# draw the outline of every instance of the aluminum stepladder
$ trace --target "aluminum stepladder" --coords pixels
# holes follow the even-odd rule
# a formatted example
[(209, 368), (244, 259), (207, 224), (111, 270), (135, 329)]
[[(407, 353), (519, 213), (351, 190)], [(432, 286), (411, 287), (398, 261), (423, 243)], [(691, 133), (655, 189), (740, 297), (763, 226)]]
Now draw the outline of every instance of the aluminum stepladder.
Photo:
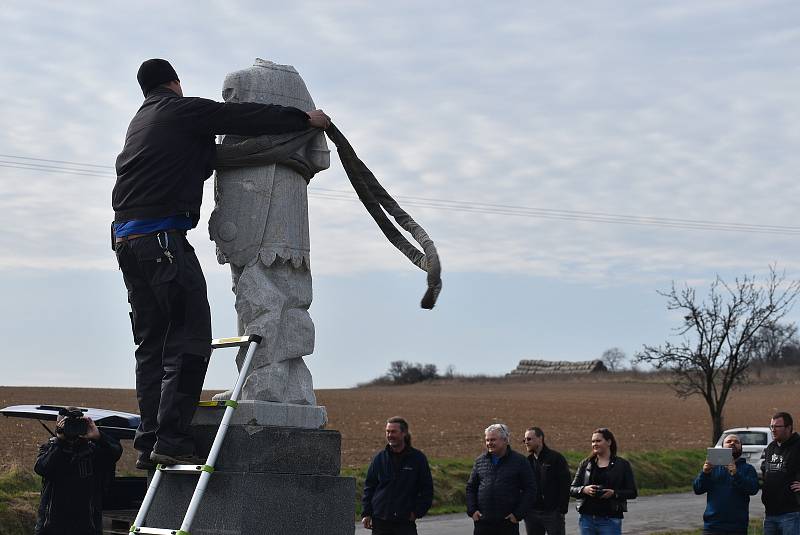
[[(258, 345), (263, 339), (257, 335), (247, 335), (249, 336), (216, 339), (212, 340), (212, 349), (216, 349), (232, 347), (247, 347), (247, 352), (236, 383), (229, 400), (218, 402), (201, 402), (199, 406), (215, 406), (224, 405), (225, 409), (221, 422), (214, 439), (205, 465), (158, 465), (133, 524), (129, 531), (134, 534), (173, 535), (189, 535), (190, 529), (214, 469), (215, 464), (234, 412), (238, 405), (237, 401), (248, 373), (253, 356)], [(143, 526), (149, 509), (153, 502), (162, 477), (162, 473), (192, 474), (201, 473), (181, 525), (180, 529), (168, 529)]]

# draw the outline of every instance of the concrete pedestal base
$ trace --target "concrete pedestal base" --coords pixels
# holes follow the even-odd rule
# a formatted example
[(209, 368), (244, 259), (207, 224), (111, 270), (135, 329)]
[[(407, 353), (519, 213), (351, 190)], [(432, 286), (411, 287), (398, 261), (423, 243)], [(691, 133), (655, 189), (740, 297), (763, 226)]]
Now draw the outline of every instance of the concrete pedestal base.
[[(230, 427), (203, 500), (200, 511), (190, 531), (191, 535), (250, 535), (254, 534), (277, 535), (354, 535), (355, 479), (339, 476), (341, 460), (341, 435), (332, 430), (236, 424)], [(196, 474), (165, 473), (145, 526), (178, 530), (180, 526), (198, 478)], [(198, 455), (207, 455), (217, 429), (216, 425), (194, 423), (192, 427)], [(212, 410), (200, 409), (195, 422), (207, 420)]]
[[(323, 428), (327, 422), (327, 414), (324, 406), (279, 403), (255, 400), (238, 401), (239, 405), (233, 416), (231, 423), (248, 425), (261, 426), (296, 427), (314, 429)], [(219, 425), (225, 407), (199, 407), (193, 420), (193, 424)]]
[[(333, 476), (293, 474), (233, 472), (215, 472), (211, 478), (199, 513), (190, 531), (191, 535), (323, 535), (353, 535), (355, 531), (354, 519), (355, 479)], [(154, 505), (147, 519), (147, 526), (179, 529), (198, 476), (171, 475), (163, 479)]]

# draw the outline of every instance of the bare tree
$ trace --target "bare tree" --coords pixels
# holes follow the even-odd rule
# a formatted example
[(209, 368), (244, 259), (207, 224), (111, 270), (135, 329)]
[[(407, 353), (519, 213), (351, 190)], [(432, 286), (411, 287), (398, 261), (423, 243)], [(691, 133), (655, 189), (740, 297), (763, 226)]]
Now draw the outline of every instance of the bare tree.
[(613, 372), (623, 369), (627, 356), (624, 351), (617, 347), (613, 347), (604, 351), (601, 357), (601, 360), (608, 369)]
[(711, 285), (705, 301), (698, 300), (694, 289), (686, 285), (678, 289), (674, 282), (671, 291), (658, 293), (667, 298), (667, 309), (681, 312), (684, 321), (675, 329), (682, 340), (674, 344), (668, 341), (661, 346), (645, 346), (635, 357), (636, 362), (648, 363), (659, 369), (671, 370), (674, 374), (673, 386), (678, 396), (685, 398), (694, 395), (701, 395), (708, 407), (712, 422), (712, 442), (716, 442), (723, 430), (723, 411), (732, 389), (744, 384), (753, 356), (748, 350), (756, 333), (765, 325), (780, 320), (790, 309), (800, 290), (800, 281), (789, 282), (771, 266), (769, 275), (763, 283), (759, 283), (754, 276), (746, 276), (729, 285), (718, 276)]
[(789, 348), (796, 348), (800, 343), (797, 337), (798, 329), (794, 323), (781, 323), (777, 321), (770, 321), (762, 326), (757, 332), (753, 338), (749, 348), (752, 359), (758, 361), (771, 365), (775, 365), (782, 364), (782, 357), (789, 352)]

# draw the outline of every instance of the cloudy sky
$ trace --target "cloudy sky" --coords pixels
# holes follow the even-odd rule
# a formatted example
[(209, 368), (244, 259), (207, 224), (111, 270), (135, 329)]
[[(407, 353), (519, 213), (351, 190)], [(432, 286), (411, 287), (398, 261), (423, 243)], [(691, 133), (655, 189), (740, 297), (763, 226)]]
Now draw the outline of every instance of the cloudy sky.
[[(797, 212), (800, 127), (800, 5), (795, 1), (678, 0), (609, 2), (235, 2), (7, 2), (0, 14), (0, 122), (0, 384), (133, 387), (133, 349), (123, 284), (108, 242), (113, 165), (128, 123), (142, 99), (134, 74), (142, 60), (160, 56), (173, 62), (187, 95), (219, 99), (224, 74), (249, 66), (256, 57), (296, 66), (319, 107), (327, 111), (384, 185), (433, 237), (443, 261), (444, 289), (433, 312), (418, 309), (426, 277), (388, 244), (357, 200), (334, 154), (332, 168), (315, 177), (309, 188), (317, 341), (315, 354), (307, 359), (319, 388), (346, 387), (382, 374), (394, 359), (429, 362), (465, 373), (506, 373), (522, 358), (587, 360), (616, 345), (631, 355), (643, 345), (666, 341), (676, 323), (656, 291), (675, 281), (702, 287), (717, 274), (729, 279), (744, 274), (763, 274), (772, 262), (794, 279), (800, 277)], [(205, 227), (213, 202), (209, 180), (201, 225), (189, 234), (207, 274), (216, 337), (236, 334), (228, 267), (218, 265)], [(220, 353), (206, 384), (223, 388), (233, 381), (231, 360)]]

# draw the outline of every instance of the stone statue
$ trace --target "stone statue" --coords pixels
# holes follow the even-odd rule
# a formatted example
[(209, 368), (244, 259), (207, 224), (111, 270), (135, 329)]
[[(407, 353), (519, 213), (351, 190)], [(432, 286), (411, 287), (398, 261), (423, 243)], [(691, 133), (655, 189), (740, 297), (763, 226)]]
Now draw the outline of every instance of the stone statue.
[[(224, 136), (218, 152), (219, 164), (215, 180), (215, 207), (209, 222), (210, 237), (216, 242), (218, 262), (230, 264), (240, 335), (259, 334), (265, 339), (254, 356), (251, 371), (243, 387), (241, 400), (255, 400), (304, 405), (316, 405), (311, 375), (302, 357), (311, 354), (314, 348), (314, 326), (308, 311), (312, 298), (308, 220), (307, 182), (316, 172), (329, 168), (330, 158), (324, 133), (318, 129), (299, 133), (245, 139), (237, 136)], [(223, 97), (226, 102), (253, 102), (292, 106), (308, 112), (316, 108), (302, 79), (293, 67), (256, 59), (254, 66), (229, 74), (224, 80)], [(276, 151), (275, 162), (265, 163), (263, 155), (254, 162), (247, 160), (247, 154), (260, 151), (264, 146), (284, 148)], [(240, 368), (244, 355), (243, 350), (236, 360)], [(225, 167), (238, 159), (237, 166)]]

